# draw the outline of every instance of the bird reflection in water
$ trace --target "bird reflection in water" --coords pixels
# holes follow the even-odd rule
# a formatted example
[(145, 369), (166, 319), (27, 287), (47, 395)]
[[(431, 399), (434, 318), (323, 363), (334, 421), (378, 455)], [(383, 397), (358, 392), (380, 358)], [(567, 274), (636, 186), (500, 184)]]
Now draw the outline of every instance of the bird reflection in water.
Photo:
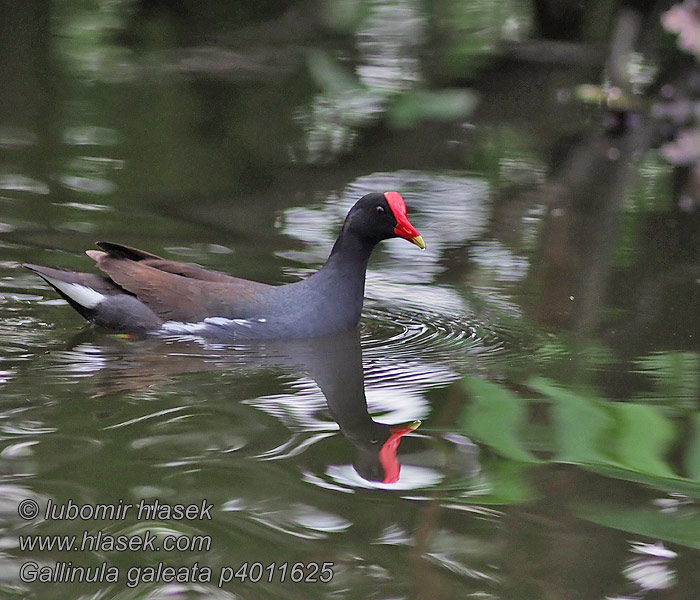
[(388, 425), (374, 421), (369, 414), (365, 394), (361, 347), (358, 332), (354, 331), (347, 334), (310, 341), (306, 346), (309, 351), (305, 356), (304, 365), (325, 396), (331, 417), (337, 422), (344, 437), (357, 448), (357, 455), (353, 465), (357, 473), (365, 480), (392, 484), (398, 482), (400, 474), (400, 463), (396, 454), (402, 437), (413, 431), (420, 425), (420, 420), (398, 425)]
[(91, 327), (73, 338), (70, 351), (63, 355), (64, 369), (71, 371), (86, 371), (85, 357), (93, 364), (87, 369), (94, 373), (94, 396), (98, 397), (176, 383), (182, 374), (215, 370), (226, 371), (278, 368), (303, 372), (316, 382), (325, 398), (330, 416), (338, 425), (342, 434), (357, 449), (352, 468), (363, 480), (380, 484), (396, 484), (400, 481), (401, 465), (398, 456), (399, 445), (404, 436), (416, 430), (421, 422), (417, 420), (400, 424), (386, 424), (375, 421), (369, 414), (365, 391), (360, 336), (357, 330), (334, 336), (304, 340), (271, 340), (232, 346), (215, 345), (191, 337), (175, 337), (164, 342), (153, 338), (110, 334)]

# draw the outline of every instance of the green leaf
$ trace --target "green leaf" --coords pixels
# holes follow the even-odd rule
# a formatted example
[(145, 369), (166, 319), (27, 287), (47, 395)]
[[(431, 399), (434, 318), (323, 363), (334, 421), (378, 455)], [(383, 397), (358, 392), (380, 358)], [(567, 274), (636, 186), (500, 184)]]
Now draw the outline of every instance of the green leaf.
[(553, 413), (557, 451), (556, 461), (577, 464), (605, 464), (610, 462), (608, 438), (614, 426), (614, 421), (607, 406), (599, 401), (588, 396), (583, 392), (577, 392), (563, 388), (544, 378), (534, 378), (527, 383), (530, 388), (553, 400)]
[(327, 94), (340, 94), (359, 91), (365, 91), (363, 87), (353, 74), (345, 69), (327, 53), (320, 50), (310, 50), (307, 55), (307, 63), (311, 76), (319, 87)]
[(477, 95), (469, 90), (447, 89), (438, 91), (420, 90), (408, 91), (397, 96), (395, 101), (388, 109), (388, 117), (392, 125), (399, 127), (409, 127), (423, 120), (433, 120), (452, 121), (466, 118), (475, 108), (477, 104)]
[(692, 479), (696, 481), (700, 481), (700, 413), (694, 412), (691, 416), (692, 432), (685, 455), (684, 464), (687, 475)]
[(599, 403), (567, 391), (562, 391), (553, 406), (553, 413), (555, 421), (557, 443), (559, 452), (556, 459), (561, 462), (591, 464), (605, 464), (610, 462), (608, 439), (614, 425), (614, 421), (607, 407)]
[(465, 388), (472, 397), (472, 401), (460, 417), (460, 425), (470, 436), (492, 447), (496, 452), (505, 457), (524, 462), (540, 462), (524, 446), (520, 437), (520, 430), (526, 421), (526, 413), (523, 400), (516, 396), (503, 386), (480, 379), (468, 377), (464, 381)]
[(646, 356), (638, 360), (639, 371), (652, 377), (656, 380), (657, 386), (656, 396), (664, 395), (670, 397), (676, 404), (693, 406), (700, 390), (700, 359), (697, 354), (688, 352), (658, 352)]
[(520, 504), (533, 500), (536, 496), (527, 477), (530, 466), (522, 463), (499, 459), (485, 466), (485, 475), (491, 487), (489, 495), (479, 499), (479, 504), (501, 504), (505, 505)]
[(610, 441), (615, 443), (617, 458), (624, 467), (646, 474), (663, 477), (677, 477), (663, 458), (666, 452), (675, 432), (671, 421), (662, 415), (656, 407), (631, 403), (615, 403), (610, 405), (618, 420), (616, 439)]
[(668, 479), (678, 479), (666, 461), (665, 455), (675, 433), (672, 422), (662, 414), (658, 408), (644, 404), (611, 402), (596, 399), (561, 388), (546, 379), (539, 378), (529, 381), (529, 387), (555, 400), (555, 415), (560, 452), (558, 460), (604, 467), (608, 466), (634, 471), (641, 474)]
[(635, 509), (620, 508), (608, 505), (592, 504), (585, 504), (574, 507), (575, 514), (581, 518), (608, 527), (693, 548), (700, 549), (700, 514), (683, 511), (668, 513), (647, 508)]
[(639, 483), (655, 489), (662, 490), (671, 493), (677, 493), (687, 495), (696, 498), (700, 498), (700, 485), (697, 481), (693, 481), (682, 477), (662, 477), (654, 475), (650, 475), (618, 466), (596, 465), (587, 465), (587, 470), (594, 472), (606, 477)]

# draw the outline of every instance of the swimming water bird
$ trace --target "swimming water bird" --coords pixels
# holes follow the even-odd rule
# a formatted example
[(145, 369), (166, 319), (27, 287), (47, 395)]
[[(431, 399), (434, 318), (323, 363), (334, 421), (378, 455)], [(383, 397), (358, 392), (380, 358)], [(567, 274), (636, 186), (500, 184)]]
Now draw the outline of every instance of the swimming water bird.
[(389, 238), (401, 237), (424, 249), (424, 240), (409, 221), (404, 200), (398, 192), (365, 194), (350, 210), (327, 261), (316, 273), (300, 281), (278, 286), (242, 279), (191, 264), (171, 261), (141, 250), (110, 242), (97, 242), (99, 249), (86, 251), (104, 274), (88, 274), (30, 264), (23, 265), (41, 276), (87, 320), (100, 326), (122, 332), (185, 335), (195, 335), (211, 339), (272, 339), (317, 337), (349, 331), (358, 325), (363, 304), (366, 269), (371, 252), (378, 242)]

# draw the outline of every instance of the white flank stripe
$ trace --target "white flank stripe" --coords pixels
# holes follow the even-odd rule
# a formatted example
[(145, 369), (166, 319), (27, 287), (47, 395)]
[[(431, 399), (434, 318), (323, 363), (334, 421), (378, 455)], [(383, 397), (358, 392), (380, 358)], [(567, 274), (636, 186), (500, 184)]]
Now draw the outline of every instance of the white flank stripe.
[(171, 321), (165, 322), (162, 326), (162, 330), (170, 333), (183, 334), (191, 334), (202, 333), (215, 327), (225, 328), (229, 327), (231, 328), (240, 327), (251, 328), (254, 323), (265, 323), (267, 320), (263, 318), (255, 319), (231, 319), (223, 317), (208, 317), (200, 322), (185, 322)]
[(199, 333), (206, 330), (206, 324), (203, 322), (195, 323), (191, 323), (172, 321), (167, 321), (161, 327), (161, 329), (169, 333), (180, 334), (192, 334)]
[(75, 283), (69, 283), (44, 275), (42, 275), (48, 282), (74, 301), (78, 304), (86, 308), (91, 309), (95, 308), (106, 296), (89, 287)]

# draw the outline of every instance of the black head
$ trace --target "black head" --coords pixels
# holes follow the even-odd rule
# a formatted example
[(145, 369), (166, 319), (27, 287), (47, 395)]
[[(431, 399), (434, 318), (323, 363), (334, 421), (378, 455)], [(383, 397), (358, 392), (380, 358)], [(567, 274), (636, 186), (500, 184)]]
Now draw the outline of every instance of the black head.
[(375, 193), (364, 195), (352, 208), (347, 215), (343, 229), (375, 244), (382, 240), (397, 237), (402, 237), (424, 249), (425, 245), (422, 238), (418, 232), (410, 223), (406, 215), (406, 207), (403, 199), (397, 192)]
[(365, 427), (357, 439), (353, 439), (346, 430), (340, 429), (346, 437), (355, 444), (359, 451), (353, 466), (358, 474), (365, 480), (387, 483), (396, 483), (399, 478), (401, 466), (397, 453), (401, 439), (405, 434), (410, 433), (420, 426), (420, 420), (400, 425), (388, 425), (372, 422), (371, 427)]

